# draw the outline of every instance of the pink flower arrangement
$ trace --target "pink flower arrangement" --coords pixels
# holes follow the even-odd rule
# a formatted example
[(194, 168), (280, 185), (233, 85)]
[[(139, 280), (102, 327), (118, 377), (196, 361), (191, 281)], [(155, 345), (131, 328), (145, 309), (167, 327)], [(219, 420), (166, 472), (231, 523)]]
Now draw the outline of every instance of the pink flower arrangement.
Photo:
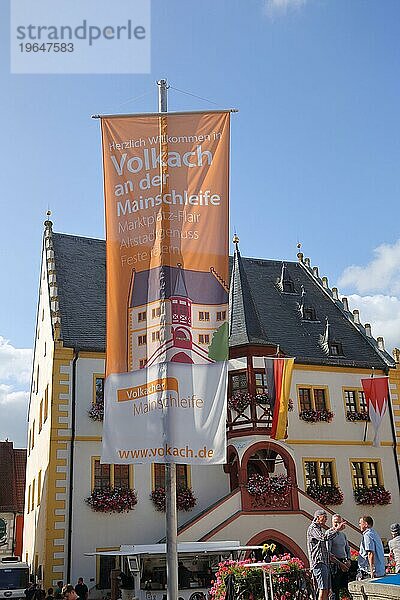
[(357, 504), (370, 505), (386, 505), (391, 503), (391, 493), (382, 486), (372, 486), (370, 487), (365, 487), (359, 488), (354, 490), (354, 497)]
[(305, 421), (310, 423), (323, 422), (331, 422), (334, 417), (334, 413), (325, 409), (323, 410), (304, 410), (299, 413), (299, 418)]
[(313, 484), (308, 486), (306, 490), (307, 494), (320, 503), (324, 505), (339, 505), (343, 503), (343, 494), (340, 488), (334, 485), (330, 486), (326, 486), (317, 484)]
[(246, 488), (251, 496), (274, 495), (285, 495), (291, 490), (291, 481), (289, 477), (283, 474), (275, 476), (268, 477), (257, 474), (254, 474), (249, 477)]
[(121, 513), (133, 510), (137, 503), (137, 495), (135, 490), (116, 488), (106, 488), (104, 489), (95, 489), (89, 497), (84, 501), (96, 512)]
[(228, 400), (228, 408), (237, 412), (242, 413), (249, 405), (253, 401), (253, 396), (247, 391), (236, 391)]
[[(195, 497), (191, 488), (179, 488), (176, 493), (177, 505), (177, 510), (188, 512), (193, 509), (197, 502), (197, 500)], [(165, 488), (159, 487), (152, 491), (150, 497), (157, 511), (165, 512), (166, 508), (166, 493)]]
[(104, 417), (104, 401), (98, 401), (92, 405), (88, 412), (89, 417), (93, 420), (96, 421), (103, 421)]
[(257, 598), (264, 598), (262, 570), (270, 570), (270, 564), (274, 562), (283, 561), (288, 561), (287, 564), (274, 567), (273, 572), (273, 577), (274, 595), (276, 599), (283, 600), (288, 600), (294, 597), (294, 593), (298, 589), (297, 580), (300, 571), (304, 569), (304, 565), (300, 559), (293, 557), (289, 554), (275, 555), (271, 557), (271, 563), (265, 564), (265, 567), (255, 568), (248, 568), (243, 565), (253, 562), (249, 559), (242, 561), (229, 560), (220, 563), (218, 571), (216, 573), (210, 593), (213, 600), (225, 600), (226, 588), (226, 578), (230, 575), (234, 575), (235, 581), (235, 597)]

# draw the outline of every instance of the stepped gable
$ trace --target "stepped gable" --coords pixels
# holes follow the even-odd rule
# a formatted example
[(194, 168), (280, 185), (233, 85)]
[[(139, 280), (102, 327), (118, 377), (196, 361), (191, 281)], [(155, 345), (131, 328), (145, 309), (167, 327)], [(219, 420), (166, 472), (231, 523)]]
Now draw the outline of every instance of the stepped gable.
[[(298, 362), (307, 363), (383, 369), (394, 366), (393, 358), (369, 335), (369, 329), (360, 325), (346, 309), (344, 302), (338, 301), (336, 288), (330, 290), (319, 277), (317, 271), (308, 267), (308, 263), (285, 261), (285, 279), (293, 282), (293, 291), (286, 293), (279, 284), (282, 278), (282, 261), (241, 257), (237, 243), (235, 253), (230, 259), (231, 274), (230, 299), (230, 347), (248, 344), (261, 345), (279, 345), (282, 352), (287, 356), (295, 356)], [(105, 241), (57, 233), (52, 233), (57, 277), (59, 307), (61, 320), (61, 338), (65, 346), (84, 350), (105, 352)], [(335, 340), (341, 347), (342, 353), (338, 356), (329, 355), (322, 347), (321, 338), (325, 335), (327, 319)], [(303, 320), (299, 310), (303, 289), (307, 299), (307, 304), (315, 310), (315, 320)]]
[(24, 505), (25, 479), (26, 457), (26, 450), (22, 449), (13, 449), (13, 442), (0, 442), (0, 512), (17, 512), (22, 513)]
[(106, 317), (105, 294), (105, 241), (101, 240), (57, 233), (52, 234), (57, 279), (59, 306), (61, 325), (61, 338), (65, 347), (102, 352), (105, 352), (105, 325)]
[(229, 313), (230, 331), (229, 342), (230, 347), (252, 344), (259, 345), (267, 345), (268, 343), (266, 334), (256, 307), (243, 264), (238, 245), (239, 240), (237, 236), (234, 237), (235, 250), (231, 272), (229, 303), (230, 308)]

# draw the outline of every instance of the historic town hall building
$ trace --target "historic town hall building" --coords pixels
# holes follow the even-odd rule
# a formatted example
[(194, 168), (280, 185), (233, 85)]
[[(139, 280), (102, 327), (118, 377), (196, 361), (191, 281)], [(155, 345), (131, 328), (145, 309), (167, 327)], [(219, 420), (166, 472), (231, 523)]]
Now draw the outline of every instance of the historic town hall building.
[[(388, 536), (388, 525), (400, 515), (398, 463), (396, 453), (396, 431), (400, 418), (397, 378), (392, 385), (392, 405), (384, 417), (378, 448), (372, 445), (373, 434), (360, 381), (364, 377), (384, 375), (396, 366), (380, 339), (373, 339), (370, 324), (361, 325), (358, 311), (349, 312), (347, 303), (300, 251), (296, 262), (242, 258), (236, 237), (229, 292), (230, 346), (227, 434), (228, 448), (227, 464), (206, 467), (181, 465), (177, 470), (178, 486), (190, 488), (197, 502), (191, 511), (179, 510), (179, 541), (240, 540), (243, 544), (273, 541), (279, 546), (305, 559), (305, 531), (320, 500), (349, 520), (348, 537), (353, 544), (359, 544), (358, 515), (371, 513), (382, 536)], [(163, 465), (100, 465), (105, 347), (105, 241), (55, 233), (49, 220), (45, 222), (29, 420), (23, 556), (42, 577), (46, 587), (58, 580), (75, 582), (82, 575), (90, 587), (109, 588), (109, 571), (114, 565), (114, 557), (84, 557), (85, 552), (113, 549), (122, 544), (157, 542), (165, 536), (165, 513), (157, 511), (150, 494), (164, 483)], [(201, 289), (196, 297), (189, 289), (191, 284), (176, 264), (170, 301), (185, 302), (179, 314), (171, 308), (170, 333), (163, 351), (181, 352), (196, 362), (206, 360), (211, 334), (227, 315), (212, 314), (213, 298), (207, 299)], [(272, 355), (295, 357), (287, 438), (282, 442), (271, 439), (271, 413), (268, 403), (263, 357)], [(96, 511), (85, 501), (97, 490), (103, 490), (105, 498), (109, 487), (137, 491), (137, 504), (127, 514)], [(140, 308), (140, 291), (134, 284), (128, 306), (131, 335), (146, 335), (140, 331), (144, 321), (158, 320), (157, 306), (144, 316)], [(143, 364), (157, 353), (161, 342), (155, 333), (154, 339), (142, 339)], [(368, 495), (379, 493), (384, 504), (362, 506)], [(218, 297), (228, 292), (215, 277), (209, 274)], [(261, 486), (270, 484), (270, 495), (260, 494)]]

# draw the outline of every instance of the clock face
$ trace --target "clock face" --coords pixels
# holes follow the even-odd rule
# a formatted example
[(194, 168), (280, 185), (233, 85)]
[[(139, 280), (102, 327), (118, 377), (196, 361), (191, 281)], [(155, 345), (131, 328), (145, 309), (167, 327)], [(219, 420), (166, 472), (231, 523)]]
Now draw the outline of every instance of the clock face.
[(7, 524), (5, 520), (1, 518), (0, 519), (0, 545), (4, 545), (6, 543), (7, 535)]

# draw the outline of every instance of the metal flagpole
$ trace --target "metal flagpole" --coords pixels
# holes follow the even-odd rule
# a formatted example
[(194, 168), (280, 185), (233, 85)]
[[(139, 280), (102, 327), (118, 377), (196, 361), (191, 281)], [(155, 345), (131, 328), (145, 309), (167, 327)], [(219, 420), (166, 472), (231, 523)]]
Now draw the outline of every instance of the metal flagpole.
[[(366, 441), (368, 425), (368, 420), (366, 420), (364, 430), (363, 438), (363, 442), (365, 442)], [(374, 376), (374, 367), (372, 367), (371, 377), (373, 380)], [(368, 409), (368, 406), (367, 407)]]
[[(167, 600), (178, 600), (178, 567), (177, 544), (177, 519), (176, 496), (176, 465), (173, 463), (165, 464), (166, 494), (166, 554), (167, 576)], [(162, 79), (156, 82), (159, 87), (159, 92), (158, 96), (159, 102), (159, 113), (167, 113), (167, 93), (168, 87), (166, 79)]]

